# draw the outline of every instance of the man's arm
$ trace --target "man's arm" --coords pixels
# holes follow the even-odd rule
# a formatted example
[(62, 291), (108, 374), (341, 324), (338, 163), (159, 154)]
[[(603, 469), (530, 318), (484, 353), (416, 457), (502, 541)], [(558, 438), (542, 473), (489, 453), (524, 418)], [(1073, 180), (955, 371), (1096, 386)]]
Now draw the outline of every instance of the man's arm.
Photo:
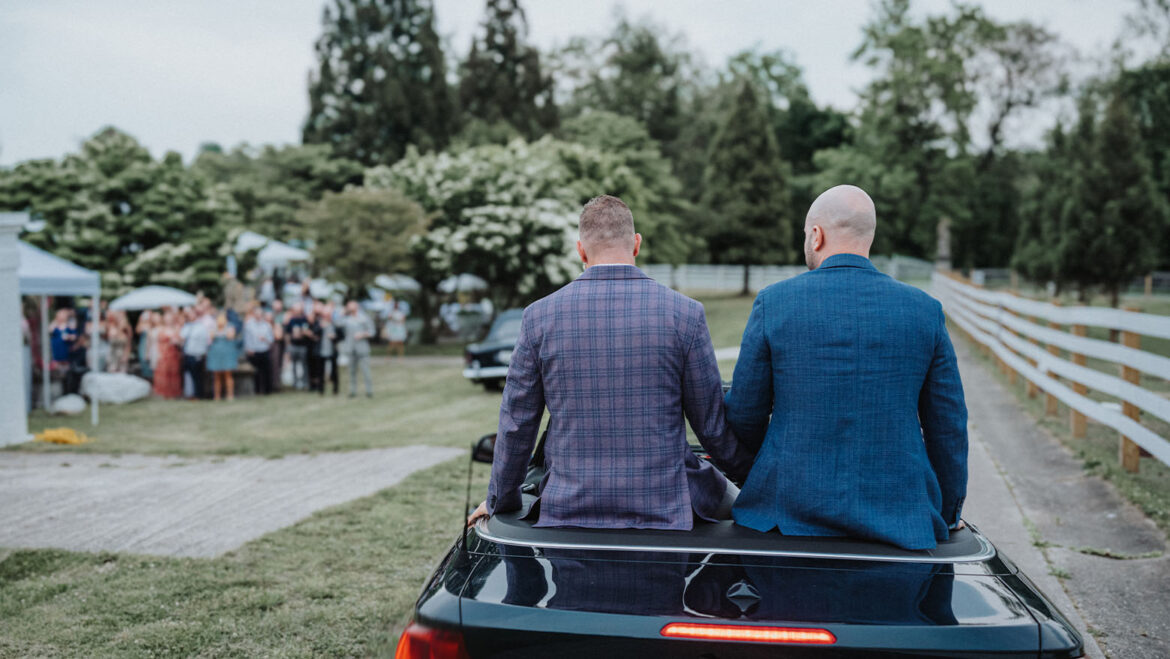
[(521, 489), (537, 437), (545, 403), (539, 356), (533, 342), (533, 322), (527, 309), (522, 318), (521, 328), (514, 353), (508, 367), (508, 373), (501, 405), (486, 510), (489, 514), (518, 510), (521, 506)]
[(732, 387), (725, 398), (728, 422), (739, 440), (753, 456), (760, 450), (767, 430), (773, 407), (773, 380), (771, 352), (764, 328), (765, 314), (762, 292), (755, 300), (741, 343), (739, 356), (734, 371)]
[(742, 483), (751, 468), (753, 453), (745, 449), (737, 440), (727, 422), (723, 399), (722, 384), (712, 342), (704, 314), (700, 308), (684, 358), (683, 395), (683, 407), (685, 415), (701, 444), (711, 456), (713, 462), (732, 479)]
[(945, 522), (952, 527), (958, 523), (966, 493), (968, 440), (967, 431), (967, 411), (955, 354), (945, 326), (945, 315), (939, 307), (937, 321), (937, 337), (931, 364), (919, 396), (918, 410), (927, 454), (940, 486), (942, 494), (942, 507), (940, 512)]

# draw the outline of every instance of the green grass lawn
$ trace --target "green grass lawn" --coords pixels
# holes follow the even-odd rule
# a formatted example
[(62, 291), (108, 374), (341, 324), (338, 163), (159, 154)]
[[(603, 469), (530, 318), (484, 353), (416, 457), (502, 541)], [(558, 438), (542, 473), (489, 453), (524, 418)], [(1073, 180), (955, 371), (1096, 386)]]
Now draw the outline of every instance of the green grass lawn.
[[(740, 344), (754, 300), (753, 296), (725, 295), (706, 295), (697, 298), (704, 306), (713, 344), (716, 349), (736, 346)], [(729, 378), (730, 374), (724, 372), (724, 378)]]
[(246, 397), (230, 402), (146, 400), (124, 405), (102, 405), (100, 426), (91, 427), (88, 414), (72, 417), (49, 416), (39, 411), (30, 417), (30, 430), (67, 426), (89, 435), (94, 441), (76, 447), (33, 442), (14, 446), (9, 450), (196, 455), (254, 455), (274, 457), (287, 454), (423, 444), (462, 446), (495, 427), (501, 397), (470, 384), (461, 376), (461, 363), (438, 364), (433, 360), (406, 360), (400, 361), (377, 360), (373, 367), (375, 398), (348, 398), (348, 372), (342, 368), (342, 393), (338, 396), (289, 391), (266, 397)]

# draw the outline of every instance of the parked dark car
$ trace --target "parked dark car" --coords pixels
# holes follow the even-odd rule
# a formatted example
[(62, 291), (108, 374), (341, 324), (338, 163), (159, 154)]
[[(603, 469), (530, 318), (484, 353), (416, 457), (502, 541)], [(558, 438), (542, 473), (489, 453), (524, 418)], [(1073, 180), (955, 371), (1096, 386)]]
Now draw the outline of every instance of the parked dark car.
[(502, 388), (507, 376), (508, 366), (518, 337), (523, 309), (510, 309), (499, 314), (494, 321), (486, 337), (481, 342), (468, 345), (465, 351), (465, 367), (462, 374), (474, 384), (483, 384), (487, 390), (498, 390)]
[[(959, 531), (932, 551), (907, 551), (885, 544), (842, 538), (811, 538), (762, 533), (726, 522), (698, 522), (692, 531), (536, 528), (527, 514), (544, 471), (541, 447), (537, 448), (526, 484), (525, 509), (483, 520), (461, 535), (429, 580), (416, 604), (413, 620), (401, 635), (397, 658), (553, 657), (559, 659), (599, 657), (603, 659), (677, 657), (719, 659), (769, 657), (813, 658), (976, 657), (1081, 658), (1082, 639), (1071, 625), (1019, 569), (973, 526)], [(473, 459), (490, 463), (494, 437), (486, 436), (474, 448)]]

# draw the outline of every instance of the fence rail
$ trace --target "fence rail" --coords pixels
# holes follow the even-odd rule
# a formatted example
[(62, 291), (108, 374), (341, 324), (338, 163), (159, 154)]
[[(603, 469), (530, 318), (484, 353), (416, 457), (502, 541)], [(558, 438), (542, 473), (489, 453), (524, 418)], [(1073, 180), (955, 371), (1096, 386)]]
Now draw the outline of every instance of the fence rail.
[[(941, 272), (933, 276), (933, 292), (941, 300), (951, 321), (993, 355), (1014, 380), (1017, 374), (1029, 381), (1029, 395), (1042, 391), (1047, 395), (1047, 413), (1055, 415), (1058, 401), (1070, 407), (1070, 422), (1074, 436), (1084, 435), (1086, 417), (1120, 432), (1119, 457), (1126, 470), (1137, 471), (1142, 450), (1166, 464), (1170, 464), (1170, 441), (1139, 423), (1143, 412), (1170, 423), (1170, 399), (1140, 386), (1140, 372), (1170, 381), (1170, 358), (1140, 350), (1140, 336), (1170, 338), (1170, 317), (1116, 309), (1085, 307), (1066, 307), (1022, 298), (1009, 293), (985, 291)], [(1122, 344), (1087, 337), (1087, 326), (1121, 331)], [(1119, 365), (1120, 378), (1086, 366), (1087, 356)], [(1121, 400), (1121, 409), (1088, 397), (1090, 388)], [(1069, 351), (1071, 360), (1063, 359), (1061, 351)], [(1059, 329), (1067, 325), (1072, 333)]]
[[(739, 292), (743, 289), (744, 265), (721, 265), (701, 264), (677, 265), (657, 264), (642, 266), (647, 275), (663, 284), (679, 290), (717, 292)], [(926, 281), (930, 279), (934, 268), (933, 263), (909, 257), (897, 256), (890, 257), (876, 256), (871, 259), (876, 267), (897, 279)], [(756, 292), (773, 283), (793, 277), (807, 271), (805, 266), (751, 265), (749, 272), (749, 289)]]

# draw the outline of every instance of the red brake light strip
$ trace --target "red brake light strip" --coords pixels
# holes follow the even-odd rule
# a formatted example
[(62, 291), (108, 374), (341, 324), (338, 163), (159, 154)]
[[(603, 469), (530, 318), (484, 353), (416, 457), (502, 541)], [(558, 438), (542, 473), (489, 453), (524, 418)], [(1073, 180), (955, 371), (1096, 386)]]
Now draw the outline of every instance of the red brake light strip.
[(837, 638), (828, 630), (811, 628), (798, 628), (688, 623), (670, 623), (662, 628), (661, 635), (666, 637), (707, 640), (755, 642), (764, 643), (822, 644), (834, 644)]

